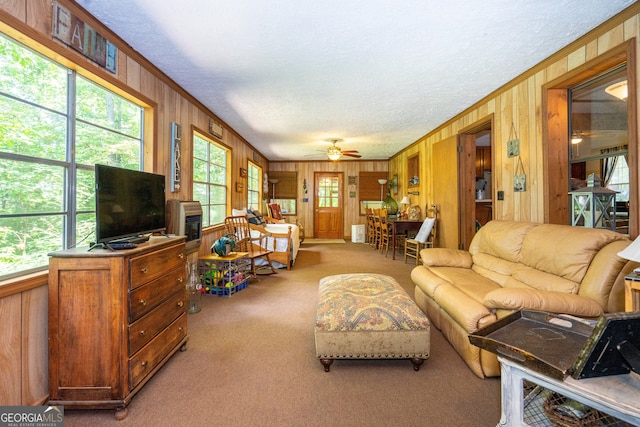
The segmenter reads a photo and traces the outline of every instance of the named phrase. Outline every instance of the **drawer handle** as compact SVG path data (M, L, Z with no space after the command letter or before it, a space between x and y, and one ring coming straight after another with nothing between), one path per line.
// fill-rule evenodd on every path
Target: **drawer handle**
M141 361L141 366L144 368L146 368L148 364L148 362L147 361L143 361L142 363Z
M178 283L181 284L183 281L183 277L179 277L178 279Z
M179 332L183 332L183 327L179 327Z
M142 273L144 274L148 273L148 269L147 267L143 267L141 270Z
M145 306L147 305L147 301L145 300L140 300L139 303L140 305Z
M183 301L179 301L181 302L178 302L177 306L181 308L185 305L184 304Z
M139 336L145 336L146 334L146 330L141 330L139 334L141 335Z
M184 254L182 253L180 253L179 256L180 259L183 259L184 258Z

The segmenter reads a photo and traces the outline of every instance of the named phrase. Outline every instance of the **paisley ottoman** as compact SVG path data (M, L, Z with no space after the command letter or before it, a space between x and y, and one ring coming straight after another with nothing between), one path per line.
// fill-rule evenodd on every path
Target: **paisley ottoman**
M319 299L316 316L315 335L316 355L328 373L334 359L410 359L416 371L429 356L430 348L430 325L426 316L397 282L390 276L378 274L342 274L321 278L319 285Z

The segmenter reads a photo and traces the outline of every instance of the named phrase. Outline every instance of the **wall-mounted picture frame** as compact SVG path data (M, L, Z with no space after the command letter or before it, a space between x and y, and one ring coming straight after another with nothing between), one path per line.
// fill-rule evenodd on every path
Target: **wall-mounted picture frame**
M243 168L240 168L240 177L246 177L248 176L248 172L247 169Z
M244 186L244 184L239 182L237 183L236 184L236 192L243 192Z

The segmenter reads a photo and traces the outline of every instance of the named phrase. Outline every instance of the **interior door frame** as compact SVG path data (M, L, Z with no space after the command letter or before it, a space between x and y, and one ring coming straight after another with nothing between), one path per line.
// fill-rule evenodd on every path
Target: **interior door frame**
M458 168L459 172L458 176L459 184L459 216L458 220L459 228L459 249L468 249L473 238L476 232L476 205L475 184L476 172L475 168L476 164L476 136L479 132L489 130L490 134L491 158L491 166L493 171L494 160L495 156L493 124L494 118L493 113L491 115L480 120L468 127L462 130L458 135ZM491 194L492 204L492 213L495 199L493 194ZM491 191L495 193L495 187L492 182L490 185ZM492 181L496 181L493 172L491 176Z

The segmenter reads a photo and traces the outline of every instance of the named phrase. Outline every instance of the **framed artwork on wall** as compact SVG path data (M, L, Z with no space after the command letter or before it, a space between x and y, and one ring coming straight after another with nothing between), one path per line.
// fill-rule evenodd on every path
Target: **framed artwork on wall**
M247 169L243 168L240 168L240 177L246 177L248 176L248 172Z

